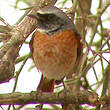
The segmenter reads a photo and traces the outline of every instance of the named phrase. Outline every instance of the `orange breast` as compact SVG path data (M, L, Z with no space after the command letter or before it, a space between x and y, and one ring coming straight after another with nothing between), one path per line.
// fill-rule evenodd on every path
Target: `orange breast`
M76 61L77 55L78 42L79 42L75 33L71 30L67 30L53 35L51 36L46 35L48 34L41 34L40 32L36 31L34 34L33 42L32 46L33 50L33 56L34 62L38 70L42 71L44 76L51 79L60 79L68 73L73 67Z

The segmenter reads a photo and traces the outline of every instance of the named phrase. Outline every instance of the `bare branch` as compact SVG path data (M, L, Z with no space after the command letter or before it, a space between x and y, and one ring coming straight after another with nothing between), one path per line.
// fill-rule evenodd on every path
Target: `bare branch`
M74 93L68 92L65 94L65 92L57 93L40 93L42 92L38 93L38 91L36 94L36 91L34 91L30 93L22 93L18 92L6 94L0 94L0 103L1 105L8 104L27 104L42 103L57 104L85 104L94 105L98 105L100 104L98 100L98 95L95 93L90 92L86 91L80 91L76 93L72 94Z

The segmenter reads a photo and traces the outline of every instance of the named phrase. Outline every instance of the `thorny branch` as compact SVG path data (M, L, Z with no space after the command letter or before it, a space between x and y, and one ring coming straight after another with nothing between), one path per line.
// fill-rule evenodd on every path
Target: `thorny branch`
M11 32L9 32L11 35L10 39L6 42L3 45L0 49L0 83L2 83L6 81L9 81L13 76L14 75L15 61L17 57L21 46L19 45L23 45L22 44L25 40L33 31L36 27L36 21L29 18L30 17L25 17L25 18L20 24L13 27L12 28ZM33 10L32 9L30 13L35 13L36 11L37 10L42 7L46 5L54 5L57 0L38 0L36 5Z

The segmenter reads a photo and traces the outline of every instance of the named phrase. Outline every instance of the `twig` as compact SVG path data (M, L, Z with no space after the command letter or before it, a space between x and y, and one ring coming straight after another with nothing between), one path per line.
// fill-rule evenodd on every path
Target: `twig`
M97 27L100 21L100 19L105 10L107 9L110 4L110 2L109 2L98 15L96 23L94 29L93 27L93 32L91 36L91 39L89 45L91 45L93 41L95 34L97 30Z

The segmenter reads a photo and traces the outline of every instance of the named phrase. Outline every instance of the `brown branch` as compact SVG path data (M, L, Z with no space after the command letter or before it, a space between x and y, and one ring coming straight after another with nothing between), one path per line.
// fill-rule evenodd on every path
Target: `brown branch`
M65 93L66 92L56 93L36 93L36 91L34 91L30 93L22 93L18 92L6 94L0 94L0 103L1 105L10 104L27 104L42 103L57 104L84 104L95 105L95 106L100 104L98 100L98 95L95 93L90 92L86 91L80 91L76 93L73 93L75 94L69 92Z
M82 0L84 1L80 0L77 0L78 6L77 13L80 18L81 15L82 19L78 19L76 23L76 26L83 38L84 37L85 37L86 32L85 28L88 24L86 17L92 13L90 11L92 0Z
M7 81L12 78L14 73L14 70L15 66L14 68L16 58L18 55L20 49L20 45L23 43L27 36L29 36L33 31L36 27L36 21L29 18L30 17L25 17L25 18L22 23L21 23L18 25L14 27L11 28L13 28L11 32L9 33L11 33L11 37L2 47L1 49L0 47L0 83L2 83L6 81ZM53 5L55 4L57 0L38 0L37 4L36 5L33 10L32 9L30 13L34 13L40 8L46 5Z

